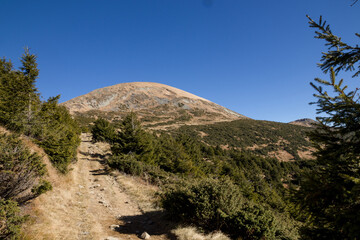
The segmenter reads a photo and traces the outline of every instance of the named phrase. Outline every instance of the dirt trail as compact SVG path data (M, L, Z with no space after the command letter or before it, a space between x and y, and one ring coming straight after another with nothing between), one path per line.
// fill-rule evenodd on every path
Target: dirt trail
M30 223L24 228L29 238L34 239L106 239L110 237L121 239L139 239L141 234L145 231L151 235L151 239L168 239L167 232L167 223L161 220L161 212L148 209L131 191L136 192L136 188L140 188L137 194L141 194L142 191L152 191L151 187L132 178L120 175L116 176L108 174L102 163L102 157L104 153L104 146L100 144L91 144L89 135L83 134L78 156L78 162L72 166L72 169L68 175L62 176L50 171L50 179L53 183L54 189L34 200L27 208L32 217ZM111 230L111 225L114 225Z

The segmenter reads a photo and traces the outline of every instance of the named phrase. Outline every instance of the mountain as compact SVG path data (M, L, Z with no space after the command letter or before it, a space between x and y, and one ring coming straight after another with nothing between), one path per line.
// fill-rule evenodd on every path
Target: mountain
M248 118L240 114L205 99L179 89L169 86L163 84L147 82L135 82L131 83L123 83L95 90L87 94L72 99L63 103L76 118L80 118L83 123L100 116L110 120L119 120L123 116L131 111L136 112L144 124L153 128L164 126L171 127L187 124L194 125L236 120Z
M318 122L312 119L306 118L302 118L304 119L299 119L288 123L291 124L300 126L309 127L314 127Z
M243 151L249 151L262 156L274 157L282 161L288 161L304 159L311 159L312 148L306 134L309 130L307 126L316 121L309 119L303 119L295 121L290 124L265 121L253 120L210 101L179 89L162 84L146 82L135 82L133 83L124 83L95 90L87 94L75 98L63 103L83 126L89 126L99 117L115 122L120 120L131 111L136 112L145 127L155 130L164 130L172 134L185 133L209 145L218 146L224 149L237 149Z

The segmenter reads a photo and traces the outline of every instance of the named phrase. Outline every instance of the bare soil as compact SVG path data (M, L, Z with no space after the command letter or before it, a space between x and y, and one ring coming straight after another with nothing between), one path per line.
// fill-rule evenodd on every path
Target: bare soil
M103 163L107 147L103 144L91 144L89 135L83 134L78 156L78 161L72 166L72 170L65 176L57 173L49 166L49 179L52 183L54 189L34 200L25 207L25 211L32 216L24 229L26 239L105 239L109 237L115 237L119 239L139 239L141 235L145 231L151 235L151 239L160 240L173 238L170 232L174 225L164 219L163 212L151 205L157 187L149 185L137 178L117 173L110 173Z

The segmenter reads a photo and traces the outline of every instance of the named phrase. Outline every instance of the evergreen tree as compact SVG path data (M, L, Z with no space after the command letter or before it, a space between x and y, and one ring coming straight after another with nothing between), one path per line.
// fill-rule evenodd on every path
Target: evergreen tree
M47 102L40 101L40 95L35 85L39 72L36 61L36 56L30 53L26 48L21 60L23 66L18 70L14 70L11 62L6 60L5 58L0 60L0 124L13 131L35 138L40 146L44 148L50 159L59 170L63 172L67 172L67 167L72 160L76 159L76 149L80 142L79 136L80 130L66 108L58 105L59 96L50 98Z
M152 137L149 133L145 132L141 125L141 123L138 119L136 114L132 112L126 116L120 123L119 128L119 132L115 137L114 142L111 147L113 154L117 155L121 154L130 155L134 155L138 157L138 159L146 162L151 163L154 161L154 148L153 144Z
M310 134L311 139L315 144L317 150L315 153L317 166L303 178L297 197L303 209L309 212L309 221L303 232L303 239L357 239L360 235L360 97L357 89L348 91L342 80L336 80L336 74L342 70L349 71L356 70L354 77L358 76L360 72L360 48L351 46L343 42L331 32L330 28L321 18L318 24L310 18L310 27L316 28L316 38L324 39L329 47L329 51L323 54L320 66L323 71L330 73L330 81L315 78L316 83L311 83L317 93L313 95L318 99L316 103L318 107L317 112L323 115L317 118L321 125ZM331 89L333 93L324 90L323 86Z
M22 64L21 71L14 70L11 62L3 58L0 62L0 123L6 126L10 129L17 131L24 132L28 134L30 130L32 121L40 103L39 94L35 86L36 81L39 72L37 68L36 57L33 53L32 55L27 48L21 59Z
M38 91L35 85L37 79L39 74L39 70L37 68L36 55L30 53L28 48L26 48L21 60L22 64L21 70L23 74L22 97L26 104L24 111L26 115L25 134L29 134L31 130L32 119L36 113L34 113L40 104L40 100Z
M48 154L51 161L61 172L66 172L68 166L72 161L76 160L77 148L80 143L79 133L80 135L80 129L78 125L64 106L59 106L58 103L60 96L48 98L48 101L42 103L37 115L37 121L33 125L31 130L32 134L39 144L45 151Z
M107 142L112 143L114 140L116 133L115 129L111 124L110 122L102 118L100 118L95 121L91 131L92 135L92 141L95 142Z

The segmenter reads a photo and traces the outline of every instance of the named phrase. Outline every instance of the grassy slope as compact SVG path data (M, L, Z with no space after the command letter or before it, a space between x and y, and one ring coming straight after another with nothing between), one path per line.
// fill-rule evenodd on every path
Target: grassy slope
M285 152L285 151L291 155L289 160L297 160L301 159L298 152L303 152L309 150L311 145L307 139L306 134L310 129L305 127L283 123L245 119L228 122L221 122L209 125L183 126L179 128L176 132L180 132L195 137L201 137L204 142L210 145L216 146L217 145L228 148L235 148L248 151L251 151L264 156L272 155L275 152Z

